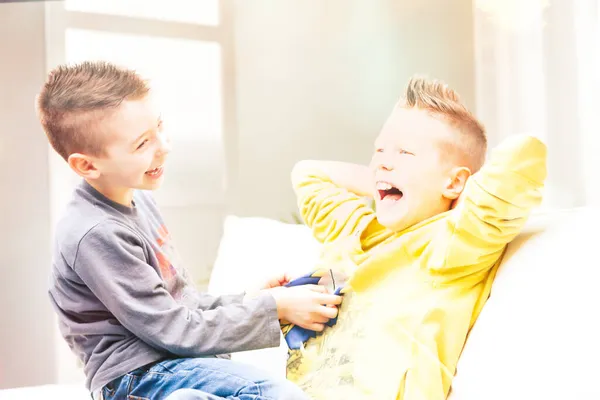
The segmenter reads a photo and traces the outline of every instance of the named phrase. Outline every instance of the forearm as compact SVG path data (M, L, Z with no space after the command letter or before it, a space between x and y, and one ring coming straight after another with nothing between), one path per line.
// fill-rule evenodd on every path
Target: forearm
M196 308L203 310L211 310L216 308L235 304L239 304L243 301L244 297L244 293L235 294L227 295L215 296L205 293L198 293L198 304Z
M461 207L465 212L472 211L482 223L501 230L507 221L512 225L511 220L527 217L533 208L539 205L542 199L542 191L547 172L546 167L546 146L536 138L524 135L515 135L501 143L493 152L489 160L481 171L473 176L467 186L464 201Z
M292 173L292 179L294 186L305 176L306 171L317 170L330 179L332 183L353 193L363 197L372 197L374 191L372 177L372 171L366 166L350 163L335 161L305 160L296 164Z
M339 237L346 237L364 229L369 222L374 218L374 213L363 196L370 195L370 174L367 167L340 162L320 161L302 161L297 164L292 172L292 181L298 200L298 207L304 221L313 231L314 236L322 243L335 241Z
M190 310L183 307L171 309L157 318L152 318L151 323L144 323L138 319L130 322L132 331L149 343L154 346L183 357L195 357L251 350L277 346L280 342L279 324L275 302L272 296L264 295L256 298L206 311L198 310Z

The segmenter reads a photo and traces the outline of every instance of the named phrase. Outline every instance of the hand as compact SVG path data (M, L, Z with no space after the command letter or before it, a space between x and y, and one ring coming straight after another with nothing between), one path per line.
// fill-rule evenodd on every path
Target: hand
M331 161L304 160L297 163L294 167L292 173L292 182L294 187L298 187L298 185L307 175L311 170L315 170L319 171L328 177L335 185L345 189L362 197L373 197L374 193L374 171L370 166L366 166L343 162Z
M336 306L342 303L342 297L337 295L328 294L325 287L318 285L302 285L304 286L274 288L267 291L275 297L279 319L288 321L303 328L319 332L323 330L326 323L331 319L336 317L338 311Z
M286 273L284 273L270 279L265 282L258 285L247 288L245 292L250 297L255 297L259 295L263 290L270 289L286 285L291 280L290 276Z
M286 273L284 273L270 279L260 288L261 290L265 289L269 289L277 287L283 286L289 283L291 280L290 276Z

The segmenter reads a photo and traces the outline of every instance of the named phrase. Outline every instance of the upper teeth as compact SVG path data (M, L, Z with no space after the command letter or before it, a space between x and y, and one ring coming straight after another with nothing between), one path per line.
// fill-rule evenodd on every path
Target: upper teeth
M393 186L390 184L386 182L377 182L376 187L377 190L388 190L392 189Z

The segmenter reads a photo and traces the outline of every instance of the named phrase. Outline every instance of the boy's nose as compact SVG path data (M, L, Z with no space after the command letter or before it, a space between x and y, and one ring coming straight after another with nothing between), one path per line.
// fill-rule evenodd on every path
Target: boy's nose
M170 139L167 133L162 132L158 134L159 146L159 152L162 154L169 154L172 148Z
M384 162L380 162L378 166L379 171L380 170L387 171L391 171L394 169L391 163Z
M394 169L392 160L390 156L381 153L377 153L371 160L371 168L375 171L380 170L387 171L391 171Z

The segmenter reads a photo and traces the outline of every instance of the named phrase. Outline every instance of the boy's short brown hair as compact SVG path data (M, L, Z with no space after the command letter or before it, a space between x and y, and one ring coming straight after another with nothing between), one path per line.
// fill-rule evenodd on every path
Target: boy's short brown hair
M62 65L51 71L37 98L37 111L41 123L50 143L56 152L66 160L72 153L81 153L93 156L103 155L105 145L102 136L101 121L117 109L124 100L137 100L146 96L149 91L149 85L135 71L122 68L106 62L84 62L76 65Z
M422 109L427 111L433 116L439 118L451 126L457 134L456 140L446 144L443 149L455 156L469 167L472 173L478 171L484 163L487 150L487 139L484 127L477 119L461 102L458 94L444 83L437 80L431 80L421 77L412 77L408 83L404 97L398 105L402 107Z

